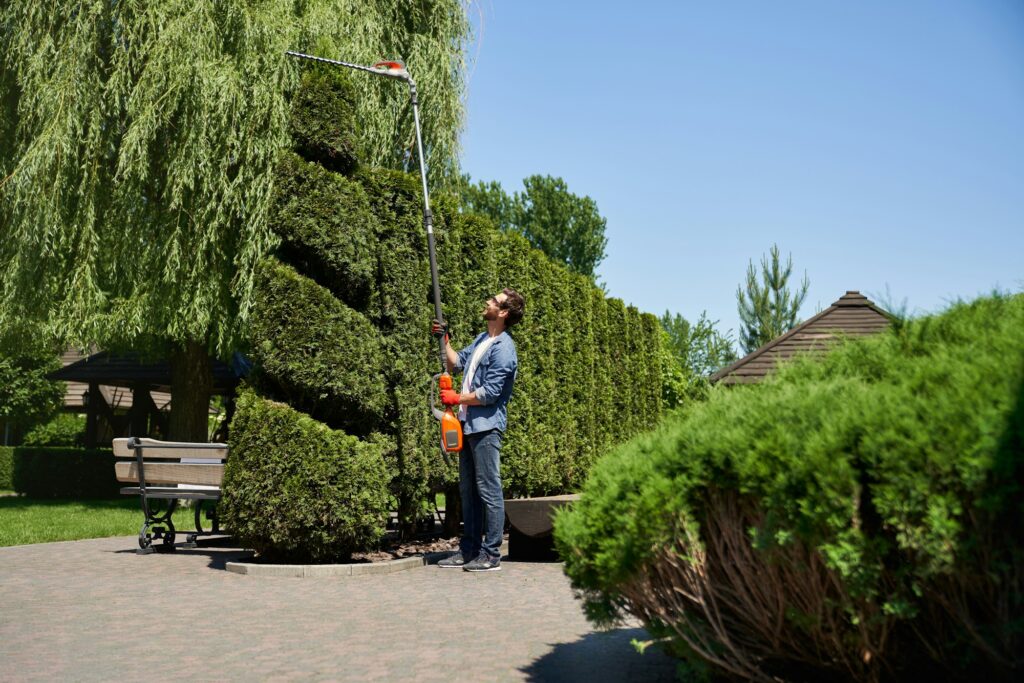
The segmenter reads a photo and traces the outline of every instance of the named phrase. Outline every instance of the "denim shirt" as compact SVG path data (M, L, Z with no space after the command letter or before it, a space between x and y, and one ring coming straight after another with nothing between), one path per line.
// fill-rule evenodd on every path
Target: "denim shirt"
M466 419L463 426L464 434L478 433L494 429L504 432L507 427L507 404L511 396L518 365L515 343L507 332L502 332L485 352L476 369L470 387L462 387L462 393L473 392L482 405L476 406L467 406ZM474 351L488 336L487 332L482 332L471 345L457 353L456 370L464 370L470 362Z

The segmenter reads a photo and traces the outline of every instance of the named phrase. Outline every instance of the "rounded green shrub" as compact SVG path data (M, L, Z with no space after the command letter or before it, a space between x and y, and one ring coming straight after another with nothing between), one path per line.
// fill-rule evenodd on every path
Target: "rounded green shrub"
M656 432L628 443L594 466L579 503L556 519L556 541L574 585L583 592L589 617L604 624L632 614L672 642L674 651L702 659L720 672L751 678L886 680L912 675L934 679L1012 679L1024 662L1024 550L1019 544L1024 524L1024 295L957 304L944 314L912 322L889 333L845 343L820 360L797 360L762 385L712 390L709 400L672 417Z
M384 458L391 445L379 437L363 440L333 430L286 405L262 398L249 388L241 390L231 427L230 456L226 463L221 508L225 524L240 541L270 561L326 563L347 561L353 552L376 546L384 535L388 512L388 474Z

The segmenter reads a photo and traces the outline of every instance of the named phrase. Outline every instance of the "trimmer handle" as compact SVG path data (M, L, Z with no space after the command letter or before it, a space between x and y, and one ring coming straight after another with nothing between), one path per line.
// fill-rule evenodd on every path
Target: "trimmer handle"
M432 376L432 383L429 398L429 404L433 415L438 421L442 420L444 413L443 409L438 407L437 402L439 391L440 378L441 378L443 374L447 375L447 373L437 373ZM450 382L450 374L449 377L449 384Z
M449 453L455 453L462 450L463 444L462 426L452 409L442 409L437 407L436 400L438 393L438 389L452 389L452 379L449 373L445 372L433 375L433 380L435 384L431 389L431 393L429 401L432 413L441 423L441 448L446 461Z

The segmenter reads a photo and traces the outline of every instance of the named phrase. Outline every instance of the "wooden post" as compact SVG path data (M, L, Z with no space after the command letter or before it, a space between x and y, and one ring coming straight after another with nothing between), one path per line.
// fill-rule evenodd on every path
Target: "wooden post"
M88 386L88 390L86 394L87 401L86 410L86 429L85 444L87 448L95 448L97 444L97 426L99 403L103 400L97 382L90 382Z
M149 415L155 408L147 385L142 382L135 382L132 387L132 406L129 421L130 436L144 437L149 435Z

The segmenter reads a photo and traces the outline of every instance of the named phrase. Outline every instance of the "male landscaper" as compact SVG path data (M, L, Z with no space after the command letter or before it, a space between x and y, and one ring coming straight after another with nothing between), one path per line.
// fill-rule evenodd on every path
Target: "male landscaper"
M443 568L462 568L467 571L500 571L500 555L505 515L500 470L500 452L502 436L507 426L507 404L512 393L518 363L515 343L506 331L521 320L524 312L524 299L516 290L506 288L488 300L482 314L488 328L469 346L457 353L451 347L444 329L434 320L434 335L444 335L448 372L463 371L462 393L449 389L441 391L441 402L452 407L458 404L464 439L459 461L460 489L463 523L460 551L438 563Z

